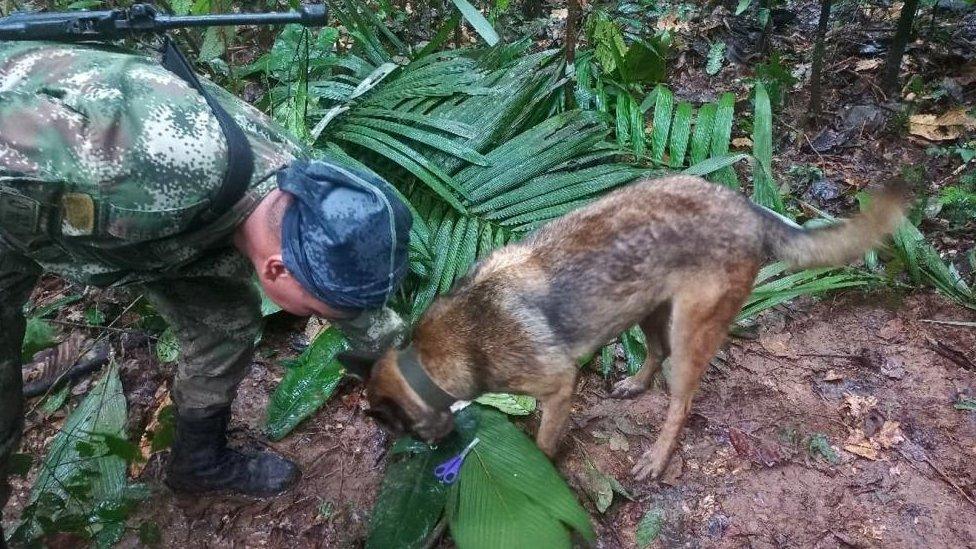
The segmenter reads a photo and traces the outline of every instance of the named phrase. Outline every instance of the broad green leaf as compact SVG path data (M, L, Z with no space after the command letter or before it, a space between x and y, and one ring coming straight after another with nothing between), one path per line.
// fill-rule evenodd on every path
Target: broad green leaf
M71 387L71 383L65 383L59 390L45 397L39 408L45 415L49 416L61 408L65 403L70 393Z
M754 184L752 199L755 203L765 206L779 213L785 213L785 207L771 174L772 158L772 116L769 98L764 85L760 83L755 84L755 111L753 141L754 171Z
M734 164L739 161L749 158L749 155L743 153L735 154L712 157L697 163L683 171L682 174L689 175L704 176L726 168Z
M635 41L627 50L623 58L623 68L621 72L625 74L629 82L647 85L653 85L663 81L666 72L664 46L659 42L650 43L642 41Z
M52 441L37 479L31 490L30 503L54 499L64 501L63 505L47 510L54 513L49 518L56 521L61 517L65 520L74 515L92 516L105 506L121 504L126 494L126 463L124 459L109 452L104 443L106 436L125 440L126 402L116 364L112 363L103 376L78 407L73 411ZM92 523L83 529L100 540L111 541L117 532L117 525ZM34 532L32 538L40 534L42 524L29 524L25 526Z
M407 548L425 548L429 537L443 514L449 487L435 477L434 470L438 465L450 459L455 452L467 442L455 434L432 450L427 445L411 439L401 438L397 443L397 447L409 448L415 451L393 452L371 517L366 545L366 549Z
M669 141L669 162L671 167L676 168L683 167L691 131L691 121L693 110L692 105L686 101L679 103L676 109L671 131L671 137Z
M498 35L492 26L479 10L466 0L451 0L460 11L464 17L475 29L488 45L493 46L498 43L499 39Z
M271 440L279 440L289 433L302 421L317 411L331 396L343 378L344 368L336 359L336 355L347 349L347 342L337 328L331 327L317 337L299 358L296 365L289 368L269 401L265 426L265 431Z
M57 333L55 329L51 324L39 317L35 316L31 316L26 320L25 334L22 346L22 358L24 362L29 362L37 352L52 347L57 343L55 339Z
M464 462L459 480L453 485L447 501L447 513L452 537L459 547L476 548L544 547L549 548L571 547L570 531L574 530L590 542L596 536L585 512L549 460L524 433L511 423L499 412L473 404L458 415L469 414L476 419L476 427L465 427L459 420L458 429L464 439L480 438L480 444L475 446Z
M691 142L690 159L692 165L700 163L704 161L708 158L712 136L717 105L713 103L709 103L704 105L699 109L694 131Z
M484 405L493 407L509 415L523 416L531 414L536 408L536 398L525 395L516 395L505 393L485 393L474 401Z
M720 99L716 113L711 144L711 156L715 157L728 155L733 123L735 98L732 93L725 93ZM726 167L718 172L714 177L715 181L737 190L739 185L735 171L730 167Z
M632 96L628 95L624 96L629 104L630 121L631 147L638 159L644 155L646 146L645 125L644 114L640 111L639 106Z
M673 97L673 93L667 88L663 86L658 86L657 99L654 107L652 137L651 142L651 159L656 162L662 162L666 148L668 138L670 131L674 106Z
M629 375L634 375L643 366L648 354L645 335L639 326L635 326L630 329L621 335L621 344L624 350L628 368Z
M615 363L614 344L608 344L601 349L600 358L601 373L606 378L613 374L613 368Z

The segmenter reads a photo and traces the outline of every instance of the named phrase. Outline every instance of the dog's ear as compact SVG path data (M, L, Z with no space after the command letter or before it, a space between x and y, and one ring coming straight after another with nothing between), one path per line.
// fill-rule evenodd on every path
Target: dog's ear
M369 379L372 368L378 358L347 351L336 355L336 359L345 367L347 375L355 378L361 381L365 381Z

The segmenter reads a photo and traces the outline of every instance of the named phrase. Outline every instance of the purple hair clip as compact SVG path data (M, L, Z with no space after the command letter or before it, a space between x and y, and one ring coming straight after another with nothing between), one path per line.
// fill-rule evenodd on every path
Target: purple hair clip
M451 459L437 466L434 471L434 475L443 483L447 484L451 484L456 480L459 475L460 469L467 455L480 441L479 437L475 437L468 446L457 455Z

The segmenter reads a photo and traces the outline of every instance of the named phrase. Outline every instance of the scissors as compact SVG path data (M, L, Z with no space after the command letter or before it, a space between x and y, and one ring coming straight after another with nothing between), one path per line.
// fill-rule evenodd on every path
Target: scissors
M480 441L479 437L475 437L462 452L453 458L437 466L434 471L434 475L443 483L447 484L451 484L457 479L461 467L465 458L468 454Z

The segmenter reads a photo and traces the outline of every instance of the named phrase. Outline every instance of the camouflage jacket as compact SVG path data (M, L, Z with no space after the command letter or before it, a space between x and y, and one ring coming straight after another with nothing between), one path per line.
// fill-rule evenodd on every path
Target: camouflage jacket
M230 243L235 228L275 186L274 172L305 153L301 146L256 109L209 82L204 83L246 133L255 154L255 168L249 191L231 210L207 227L192 226L191 221L207 206L221 184L227 160L226 142L212 111L198 92L150 57L111 47L33 42L0 42L0 242L17 248L46 269L83 283L101 286L186 275L250 276L250 267Z

